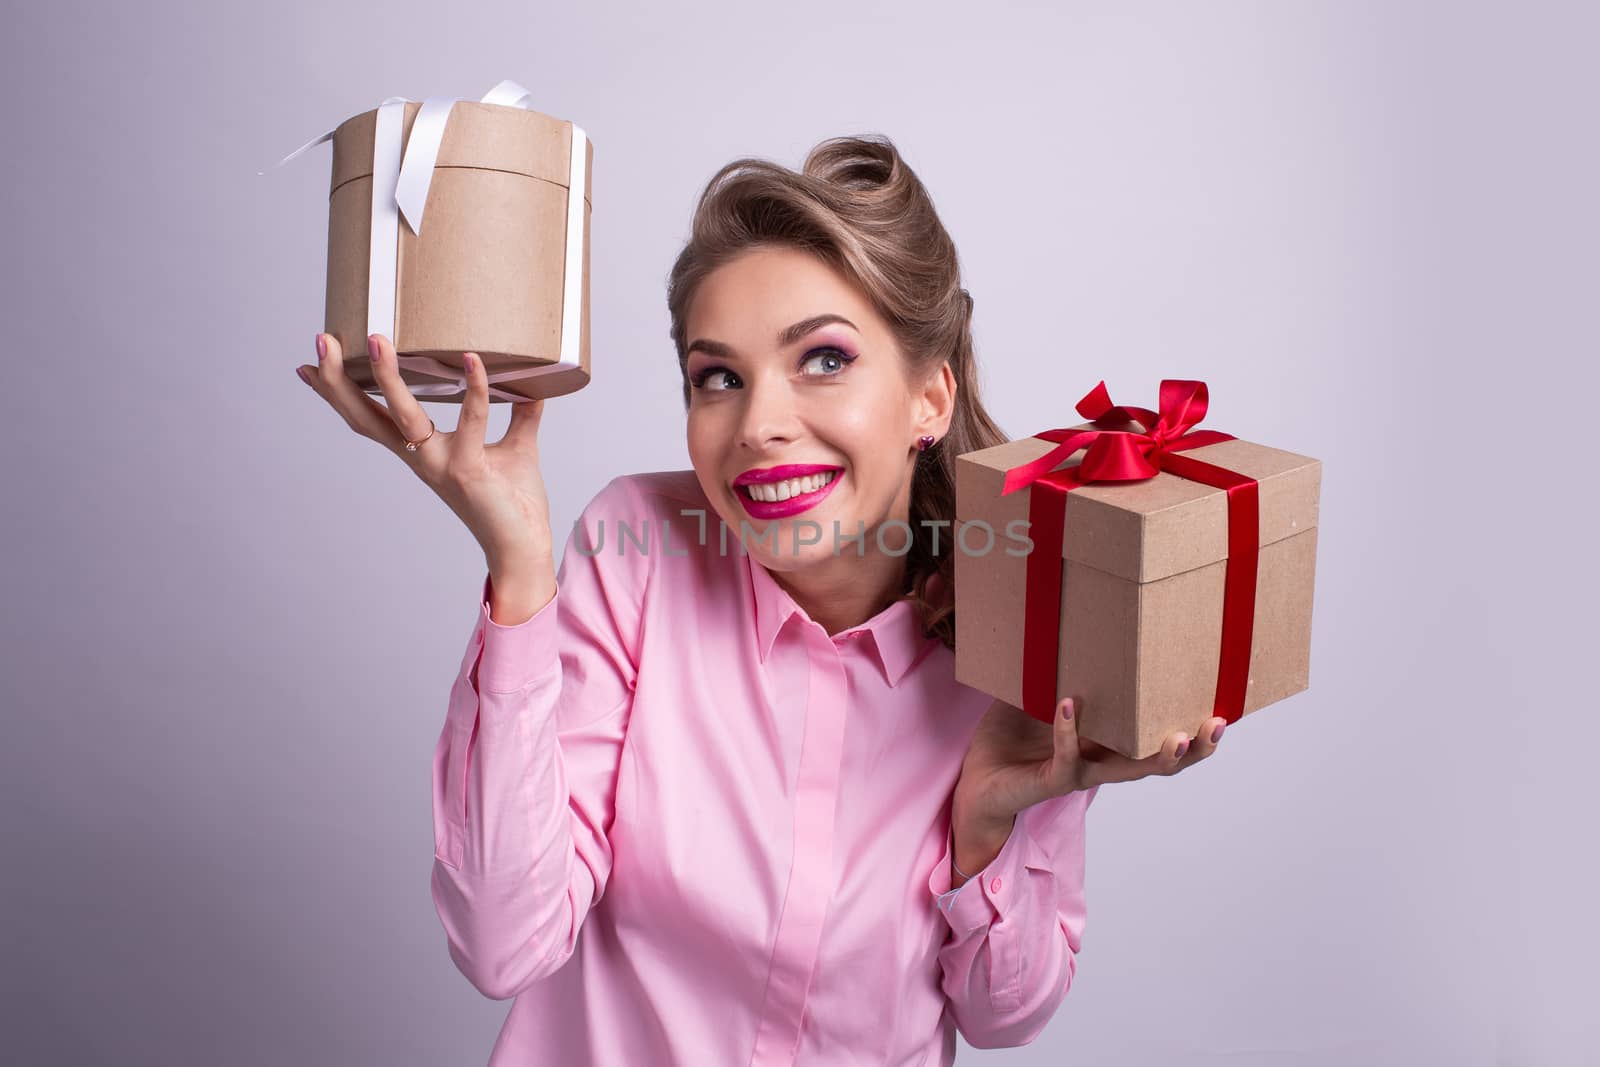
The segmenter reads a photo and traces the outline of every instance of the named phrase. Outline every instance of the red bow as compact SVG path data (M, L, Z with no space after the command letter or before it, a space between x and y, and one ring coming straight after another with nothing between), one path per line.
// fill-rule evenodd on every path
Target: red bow
M1088 450L1075 472L1076 482L1143 481L1161 471L1166 454L1233 439L1232 435L1213 430L1190 430L1206 416L1209 394L1203 380L1162 380L1158 413L1145 408L1113 406L1103 380L1075 405L1079 413L1102 428L1089 430L1051 429L1032 436L1058 442L1058 446L1033 461L1007 470L1002 496L1029 486L1086 445ZM1144 433L1103 428L1134 421L1147 428Z

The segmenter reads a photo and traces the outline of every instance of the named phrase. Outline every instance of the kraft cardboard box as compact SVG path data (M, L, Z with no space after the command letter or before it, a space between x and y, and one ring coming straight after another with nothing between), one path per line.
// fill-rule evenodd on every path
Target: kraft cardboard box
M1163 471L1144 481L1084 484L1066 495L1062 544L1035 543L1032 550L1060 552L1064 560L1058 597L1061 623L1055 696L1076 698L1078 734L1135 759L1153 755L1172 730L1193 734L1215 711L1228 541L1227 491ZM1316 459L1235 438L1181 452L1259 481L1259 554L1248 679L1241 715L1307 689L1321 465ZM984 554L956 549L956 679L1019 708L1023 706L1022 663L1027 557L1006 553L1008 522L1028 519L1033 486L1001 495L1006 470L1039 458L1057 446L1051 441L1029 437L957 457L957 529L980 520L995 532L995 549ZM965 535L975 549L986 541L979 527ZM1080 451L1056 469L1079 465L1085 453ZM1072 429L1098 428L1086 422Z
M402 358L402 378L411 386L428 386L460 377L466 351L478 353L492 382L491 400L558 396L578 390L589 382L589 276L593 146L571 123L525 108L458 100L449 114L431 178L420 234L400 219L396 256L393 342ZM325 330L339 338L349 377L370 392L379 393L367 356L368 293L377 108L344 121L333 134ZM574 142L581 146L582 203L579 211L570 200ZM407 145L422 103L406 102L402 129ZM425 373L405 367L406 357L436 360L442 373ZM495 374L545 366L547 372L497 383ZM459 404L462 393L418 397ZM568 232L574 218L582 232ZM564 337L564 321L575 336Z

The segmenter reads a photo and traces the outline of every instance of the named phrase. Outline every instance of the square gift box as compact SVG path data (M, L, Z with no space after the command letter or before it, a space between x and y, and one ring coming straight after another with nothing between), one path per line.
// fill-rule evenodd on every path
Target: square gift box
M1307 688L1321 465L1316 459L1209 430L1180 438L1205 413L1205 383L1163 381L1163 412L1111 407L1102 382L1077 408L1092 421L960 455L956 463L956 679L1051 723L1058 698L1074 696L1078 734L1135 759L1153 755L1173 730L1193 735L1209 716L1222 715L1228 722ZM1067 439L1088 431L1123 435L1060 459ZM1047 498L1051 479L1071 487L1056 496L1058 532L1050 544ZM1005 493L1008 472L1030 464L1034 480ZM1130 478L1083 483L1085 467ZM1246 559L1252 539L1257 553L1253 572L1230 559L1230 552ZM1224 489L1197 479L1202 476L1233 485ZM1225 657L1224 604L1230 613ZM1032 627L1031 659L1024 655Z

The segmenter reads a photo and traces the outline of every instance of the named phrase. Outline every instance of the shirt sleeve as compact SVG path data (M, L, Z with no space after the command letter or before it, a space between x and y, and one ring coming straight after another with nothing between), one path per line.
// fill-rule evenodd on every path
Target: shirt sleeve
M603 893L613 864L607 832L613 818L618 766L633 700L649 556L641 551L619 554L614 547L616 519L637 523L634 495L623 479L614 479L587 505L565 546L554 598L524 623L504 627L490 618L492 582L486 575L476 624L449 697L446 720L436 745L432 774L435 848L431 892L455 965L482 994L496 1000L508 999L565 963L574 952L582 922ZM602 525L614 526L607 542Z
M976 1049L1027 1045L1042 1031L1066 995L1073 977L1085 922L1085 827L1087 810L1099 786L1044 800L1020 812L1004 845L992 861L955 891L950 890L953 841L928 878L928 887L951 932L938 954L942 987L963 1037Z

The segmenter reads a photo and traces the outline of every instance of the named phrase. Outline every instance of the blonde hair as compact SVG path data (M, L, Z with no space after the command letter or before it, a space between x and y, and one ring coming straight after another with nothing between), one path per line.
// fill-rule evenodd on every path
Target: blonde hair
M692 395L687 369L687 312L698 285L711 271L755 246L792 246L811 252L855 284L888 324L908 362L911 380L920 381L948 360L958 388L949 433L916 458L908 513L914 539L905 557L909 588L898 597L914 603L925 633L955 648L954 584L955 456L1008 440L981 405L971 332L972 296L961 286L958 254L920 180L885 135L830 138L812 148L798 173L768 160L746 157L729 162L710 179L696 206L690 237L670 272L667 299L687 409ZM930 520L944 520L938 555L932 552ZM943 593L930 600L929 579L940 574Z

